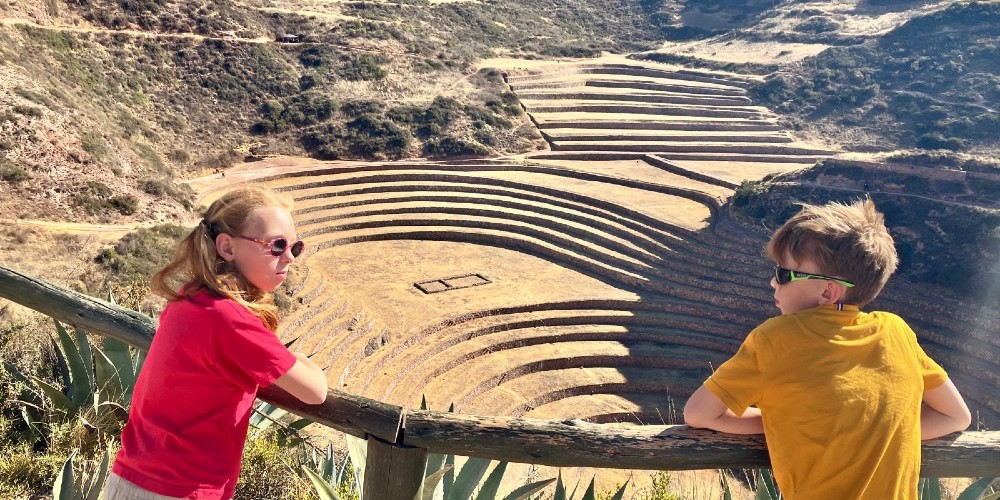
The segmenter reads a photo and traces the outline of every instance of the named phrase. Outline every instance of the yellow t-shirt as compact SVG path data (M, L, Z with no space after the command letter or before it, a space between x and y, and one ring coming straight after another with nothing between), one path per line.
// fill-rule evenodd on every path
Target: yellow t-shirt
M851 499L916 499L920 459L920 409L923 391L941 386L947 378L945 371L924 353L910 327L899 316L884 312L865 313L850 305L838 312L836 305L826 305L770 319L751 332L733 358L723 363L704 385L738 416L753 404L760 408L774 475L784 498Z

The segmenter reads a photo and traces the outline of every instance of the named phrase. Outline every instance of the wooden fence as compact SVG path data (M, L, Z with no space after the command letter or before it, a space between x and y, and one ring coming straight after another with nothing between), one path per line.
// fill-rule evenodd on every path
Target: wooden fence
M764 437L730 435L682 426L628 426L590 423L578 420L548 420L460 414L409 409L332 389L321 405L307 405L273 386L259 392L259 398L326 426L368 440L368 459L363 490L365 500L412 498L422 481L428 452L561 467L586 467L659 470L678 470L770 467ZM146 316L0 266L0 296L89 332L115 338L142 349L148 349L155 330L155 322ZM959 433L923 443L921 475L933 477L965 477L1000 476L1000 431Z

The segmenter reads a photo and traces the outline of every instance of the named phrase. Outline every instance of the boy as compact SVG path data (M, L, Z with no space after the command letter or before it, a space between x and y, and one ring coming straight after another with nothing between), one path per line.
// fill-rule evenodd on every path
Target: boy
M771 282L780 316L769 319L751 332L733 358L724 363L690 398L683 411L688 426L741 434L765 434L776 482L785 498L859 499L916 499L920 459L920 441L967 429L972 417L963 399L942 368L922 351L911 328L898 316L884 312L865 313L858 310L876 297L897 267L897 256L883 217L869 199L850 204L804 205L802 210L775 232L765 250L777 264Z

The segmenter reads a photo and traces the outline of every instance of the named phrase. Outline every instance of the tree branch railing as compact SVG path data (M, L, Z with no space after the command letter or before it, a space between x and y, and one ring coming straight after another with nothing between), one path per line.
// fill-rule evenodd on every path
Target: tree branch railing
M337 390L330 391L324 404L306 405L273 385L257 393L259 398L323 425L369 440L369 461L386 463L386 468L369 469L365 481L385 481L378 471L417 469L429 452L551 466L659 470L769 468L769 458L763 436L740 436L689 428L683 425L639 426L590 423L578 420L547 420L494 416L482 416L409 409ZM144 350L149 348L157 324L148 316L46 282L0 266L0 296L94 334L112 337ZM974 431L923 442L921 475L933 477L967 477L1000 476L1000 431ZM365 484L365 492L374 492L367 500L391 497L382 486ZM414 448L425 449L425 453L408 453Z

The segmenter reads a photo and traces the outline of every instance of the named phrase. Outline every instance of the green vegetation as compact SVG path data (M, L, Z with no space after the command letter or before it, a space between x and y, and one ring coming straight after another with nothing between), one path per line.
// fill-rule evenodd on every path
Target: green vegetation
M0 160L0 179L9 184L16 186L29 180L32 177L21 167L5 160Z
M87 213L92 215L116 212L125 215L134 214L138 206L138 199L131 195L115 195L108 186L98 181L89 181L83 189L72 196L74 204L84 209Z
M832 48L805 62L800 70L776 74L752 90L756 99L804 123L821 120L839 128L870 129L869 137L879 137L878 141L852 144L857 147L888 150L914 146L927 149L961 150L972 147L995 147L999 141L995 132L1000 126L1000 114L991 104L1000 101L1000 15L1000 4L983 2L954 3L942 11L912 20L882 37L854 46Z
M293 97L284 103L274 100L268 100L259 108L262 119L251 127L251 132L257 134L264 134L284 131L291 127L303 127L313 125L330 119L337 108L337 103L325 95L314 93L305 93Z
M99 162L103 160L109 151L107 143L104 139L101 134L94 131L88 131L83 134L81 138L81 146L84 151L91 155L94 160Z
M113 285L125 286L135 282L147 283L154 273L163 268L172 260L177 242L186 234L187 229L177 225L163 224L148 229L144 228L127 234L112 247L103 250L94 260L107 270L109 283Z

